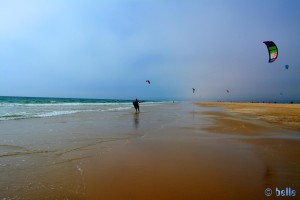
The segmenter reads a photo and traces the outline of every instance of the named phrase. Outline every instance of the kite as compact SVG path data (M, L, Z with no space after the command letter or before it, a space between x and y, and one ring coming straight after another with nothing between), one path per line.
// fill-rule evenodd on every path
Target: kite
M271 63L275 61L277 59L278 55L278 49L274 42L272 41L266 41L264 42L268 49L269 55L269 63Z
M227 93L229 93L229 90L226 90Z
M147 83L150 84L150 80L146 80Z
M195 88L192 88L194 94L195 91Z
M288 69L289 67L289 65L285 65L285 69Z

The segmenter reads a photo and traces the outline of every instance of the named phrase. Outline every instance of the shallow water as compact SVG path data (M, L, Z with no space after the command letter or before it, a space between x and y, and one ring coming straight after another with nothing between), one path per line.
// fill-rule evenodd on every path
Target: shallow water
M116 143L125 143L134 138L145 136L149 130L163 127L167 122L163 113L159 114L160 106L155 106L141 105L142 112L137 114L133 110L129 110L108 112L85 112L73 114L43 118L38 118L4 121L0 122L0 199L79 199L84 198L85 191L83 177L84 172L80 165L86 159L100 156L111 149ZM173 114L169 113L168 119L173 121L176 117L176 111Z

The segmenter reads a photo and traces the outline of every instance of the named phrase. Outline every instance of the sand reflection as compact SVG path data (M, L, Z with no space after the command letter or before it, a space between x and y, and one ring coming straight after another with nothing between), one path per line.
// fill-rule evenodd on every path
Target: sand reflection
M134 113L133 116L134 128L137 129L138 129L139 123L139 113Z

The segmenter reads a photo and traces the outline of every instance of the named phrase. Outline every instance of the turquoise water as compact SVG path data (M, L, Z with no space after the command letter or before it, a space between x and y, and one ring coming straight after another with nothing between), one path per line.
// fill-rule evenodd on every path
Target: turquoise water
M39 97L18 97L4 96L0 96L0 103L10 103L29 104L46 104L53 103L51 104L60 103L127 103L132 102L132 100L128 100L108 99L93 99L73 98L59 98Z
M6 120L10 120L47 117L51 117L60 115L64 115L82 112L99 111L105 112L110 111L118 111L133 109L132 102L134 100L109 99L94 99L72 98L56 98L34 97L6 97L0 96L0 121ZM153 105L161 102L145 101L141 101L146 105Z

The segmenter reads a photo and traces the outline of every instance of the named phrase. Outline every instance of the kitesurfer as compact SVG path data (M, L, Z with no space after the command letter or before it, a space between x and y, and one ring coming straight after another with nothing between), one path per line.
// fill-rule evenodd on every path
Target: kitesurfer
M135 107L136 112L140 112L139 107L139 101L136 99L137 100L133 101L134 109Z

